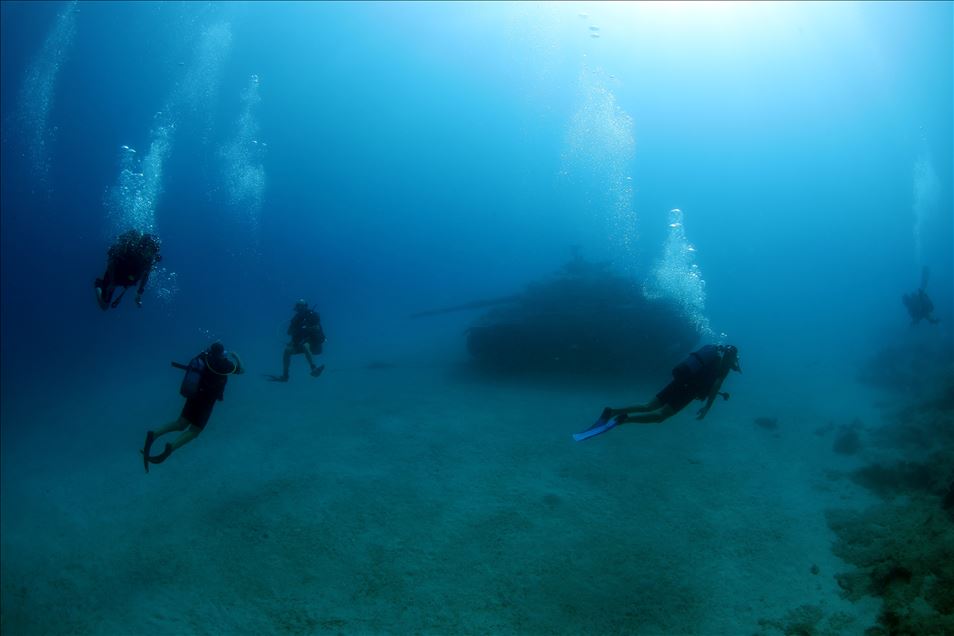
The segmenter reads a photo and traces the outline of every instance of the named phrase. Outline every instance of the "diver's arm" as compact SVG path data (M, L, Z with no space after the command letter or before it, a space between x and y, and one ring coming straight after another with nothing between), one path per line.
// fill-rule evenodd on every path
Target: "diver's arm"
M240 358L236 352L233 351L229 353L234 359L235 363L235 367L233 371L234 374L243 374L245 371L245 369Z
M142 276L140 281L135 299L135 302L138 307L142 307L142 297L151 272L151 269Z
M724 380L727 374L721 376L713 385L708 395L706 403L697 413L697 419L702 420L707 414L719 393Z

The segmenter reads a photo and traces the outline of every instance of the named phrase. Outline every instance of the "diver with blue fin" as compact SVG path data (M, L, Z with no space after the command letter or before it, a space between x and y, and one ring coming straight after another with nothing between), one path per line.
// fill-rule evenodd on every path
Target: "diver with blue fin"
M697 419L704 419L718 395L729 400L729 394L719 391L730 370L742 373L738 349L731 345L713 345L709 344L692 353L672 370L673 380L656 395L650 403L615 409L606 407L597 421L585 431L572 435L576 442L594 437L624 423L659 423L679 412L695 399L706 400L705 404L697 413Z
M206 350L198 354L186 365L174 362L171 366L184 370L185 374L180 387L180 393L186 400L179 418L156 431L148 431L141 451L145 472L149 473L149 463L158 464L164 462L174 451L195 439L203 430L211 414L216 402L222 400L229 375L244 373L244 369L238 354L234 352L227 352L222 342L215 342ZM164 451L156 455L151 455L151 447L157 438L174 431L182 432L172 443L166 443Z

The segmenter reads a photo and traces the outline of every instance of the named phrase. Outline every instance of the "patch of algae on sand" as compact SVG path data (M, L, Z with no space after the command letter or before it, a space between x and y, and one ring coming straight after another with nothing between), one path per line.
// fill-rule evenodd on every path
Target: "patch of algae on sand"
M822 608L816 605L805 604L788 612L783 619L760 619L759 624L762 629L758 634L766 636L777 634L783 634L787 636L837 636L846 632L847 627L854 622L854 618L844 613L835 613L826 617Z
M871 464L854 472L852 477L855 482L883 498L883 503L861 511L837 510L828 512L828 523L837 536L833 553L854 567L836 577L845 597L856 600L866 595L882 599L882 608L877 624L866 631L867 636L896 635L930 636L954 633L954 469L954 434L950 423L954 420L954 368L949 357L942 357L931 366L921 360L921 391L909 394L888 413L885 426L872 433L878 444L899 454L899 460L887 465Z
M865 595L880 596L884 603L877 627L868 630L868 634L911 634L926 635L954 634L954 523L934 497L913 498L903 506L896 503L880 505L861 512L833 511L829 513L829 523L838 536L834 549L836 555L855 566L854 570L838 575L837 580L849 599L855 600Z
M892 463L872 463L853 472L851 480L884 499L881 504L862 510L834 510L827 513L829 527L838 535L832 551L853 568L835 577L845 597L855 602L865 596L882 599L882 609L876 625L865 630L866 636L929 636L954 634L954 434L951 425L954 408L954 374L941 370L933 388L903 399L887 415L887 424L871 433L877 446L893 450L899 458ZM804 605L788 613L783 619L759 621L764 634L822 635L843 632L853 626L837 615L827 618L818 606Z

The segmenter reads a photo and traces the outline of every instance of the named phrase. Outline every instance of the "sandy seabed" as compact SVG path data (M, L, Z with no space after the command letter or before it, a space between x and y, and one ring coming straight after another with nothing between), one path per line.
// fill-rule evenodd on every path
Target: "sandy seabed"
M92 397L75 397L33 415L56 423L14 422L20 412L7 408L4 427L32 424L34 433L6 437L3 467L2 528L2 630L4 634L571 634L783 634L806 608L824 614L818 633L860 634L875 621L879 603L842 600L834 575L847 568L832 553L825 509L867 504L866 495L848 480L830 480L826 472L852 461L832 453L831 440L812 432L828 420L847 417L802 401L787 403L766 384L741 376L728 403L718 403L703 423L693 418L698 402L663 425L626 426L580 444L569 435L590 425L604 405L640 402L661 387L574 390L493 383L436 367L333 368L316 380L299 371L286 386L251 375L233 379L203 435L145 476L137 450L146 431L176 416L182 401L172 393L154 403L122 404L106 415ZM778 430L757 427L754 417L778 417ZM55 426L68 433L50 439Z

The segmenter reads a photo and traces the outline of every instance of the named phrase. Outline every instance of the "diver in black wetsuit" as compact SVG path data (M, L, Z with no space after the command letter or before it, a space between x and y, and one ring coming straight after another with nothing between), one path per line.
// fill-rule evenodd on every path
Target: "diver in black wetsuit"
M316 366L313 356L322 353L322 346L326 339L321 324L318 312L310 308L304 299L295 302L294 309L295 313L290 322L287 332L291 338L283 353L283 372L281 376L270 375L266 376L269 380L277 382L287 382L289 378L290 357L295 354L304 354L311 369L311 376L316 377L320 375L324 369L324 365Z
M646 404L615 409L608 407L603 411L603 419L615 418L616 424L633 423L655 423L662 422L681 410L695 399L706 400L705 404L697 413L697 419L702 420L710 409L716 397L721 394L724 399L728 399L728 394L720 392L721 386L730 371L741 372L740 360L737 348L731 345L707 345L692 354L682 363L673 369L673 380L657 394L653 400Z
M904 295L901 300L906 307L912 319L912 325L918 324L922 319L932 324L936 324L940 321L931 315L934 309L933 303L927 294L921 288L913 293Z
M222 400L229 375L245 373L237 352L227 352L222 342L215 342L210 347L193 358L188 365L172 364L187 371L180 387L180 393L187 399L178 419L169 423L157 431L148 431L141 453L143 457L145 472L149 472L149 463L157 464L164 462L172 452L195 439L203 430L211 414L216 402ZM151 446L157 438L174 431L183 432L171 443L167 443L163 452L157 455L151 455Z
M150 234L143 234L132 228L120 235L109 249L107 267L103 277L95 280L94 285L98 305L103 310L117 307L128 287L139 283L135 301L138 307L142 308L142 295L154 265L161 261L160 244L157 238ZM113 294L118 286L124 289L114 301Z
M925 291L929 275L929 269L925 266L922 270L922 279L920 288L914 293L902 295L902 302L907 309L912 319L912 326L918 324L922 319L927 321L932 324L936 324L940 321L932 316L934 309L933 303Z

